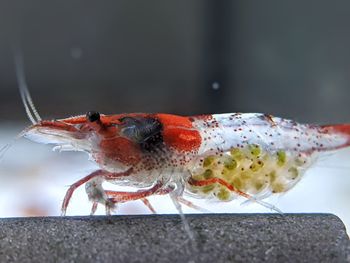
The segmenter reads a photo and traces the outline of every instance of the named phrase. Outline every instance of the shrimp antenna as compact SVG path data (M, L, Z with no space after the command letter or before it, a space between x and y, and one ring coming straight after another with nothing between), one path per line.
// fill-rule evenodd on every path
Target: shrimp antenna
M27 115L32 124L36 124L37 122L41 121L41 117L35 107L31 97L26 83L22 55L19 48L14 48L14 60L15 64L16 76L17 80L22 101ZM11 148L15 141L24 136L29 128L27 128L21 132L9 143L0 148L0 161L2 160L7 150Z
M16 76L20 93L23 104L25 108L26 113L30 121L34 124L41 121L41 117L36 109L29 92L25 77L24 68L23 58L19 48L15 50L14 55L14 59L16 72Z
M12 146L17 140L24 136L26 132L31 128L29 127L28 127L22 131L16 136L15 135L15 139L14 137L11 142L7 143L7 144L0 148L0 161L2 160L5 154Z

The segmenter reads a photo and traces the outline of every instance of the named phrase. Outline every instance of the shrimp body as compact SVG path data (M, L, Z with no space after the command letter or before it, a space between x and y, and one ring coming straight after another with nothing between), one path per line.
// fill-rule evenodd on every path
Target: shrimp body
M62 150L78 150L87 152L101 168L72 185L67 192L62 208L64 214L72 194L76 188L85 183L88 196L93 203L92 213L100 202L110 209L117 203L140 199L150 207L146 197L152 195L170 194L176 202L186 193L202 198L216 198L220 200L228 201L239 195L257 201L256 195L264 193L279 193L287 191L297 183L305 170L313 163L322 152L330 151L349 146L350 125L323 126L300 124L292 121L263 114L244 114L238 113L194 116L188 117L166 114L135 114L101 115L96 112L88 112L86 116L79 116L53 121L41 121L28 128L25 136L35 141L55 144ZM102 181L108 181L115 184L133 186L141 189L133 193L109 191L102 188Z
M280 193L291 189L310 165L315 162L320 154L350 146L350 124L322 126L302 124L264 114L243 114L239 113L206 115L186 117L168 114L151 114L139 113L108 115L102 115L92 110L85 115L56 120L43 120L36 109L28 90L25 79L24 68L21 52L17 50L15 57L16 74L22 101L27 115L32 125L15 138L24 136L36 142L54 144L56 149L63 151L85 151L100 168L71 185L67 191L62 206L62 214L65 214L70 200L75 190L84 184L87 195L92 204L91 214L95 213L98 204L104 204L108 213L119 203L140 199L151 211L155 211L146 198L152 195L160 195L169 194L184 221L180 203L187 205L193 208L200 208L181 197L186 193L202 198L215 198L225 201L241 196L278 211L276 208L262 201L257 195L263 193ZM104 181L119 185L134 186L140 190L134 192L108 191L101 186ZM0 157L12 145L7 143L0 151ZM186 223L187 232L191 234Z
M202 158L192 171L192 178L198 181L218 178L227 182L243 192L254 195L263 193L264 197L271 193L282 193L292 188L299 180L303 174L317 159L323 152L349 146L349 137L348 132L349 126L345 125L329 126L323 126L300 124L293 121L262 114L246 114L236 113L234 114L223 114L195 117L194 126L201 131L202 144L198 154ZM188 187L191 192L202 197L212 197L222 200L230 200L236 196L234 192L230 191L224 186L215 183Z

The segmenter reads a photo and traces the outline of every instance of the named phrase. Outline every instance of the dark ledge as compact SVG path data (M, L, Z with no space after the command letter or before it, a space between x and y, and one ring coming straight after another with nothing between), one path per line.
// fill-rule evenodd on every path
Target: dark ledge
M189 241L188 235L184 232L180 218L176 215L118 216L106 217L102 216L88 217L9 218L0 220L0 261L17 262L350 262L350 243L343 224L340 219L333 215L325 214L287 214L282 216L274 214L201 214L201 215L186 215L195 236L195 242Z

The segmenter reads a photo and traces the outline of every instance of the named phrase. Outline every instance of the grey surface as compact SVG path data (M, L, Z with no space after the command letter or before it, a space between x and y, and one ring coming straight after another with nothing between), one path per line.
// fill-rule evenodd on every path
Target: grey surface
M183 230L181 221L177 215L86 217L13 218L0 220L0 255L1 261L30 262L349 262L349 240L343 224L337 216L326 214L295 214L291 215L259 214L218 214L204 215L186 215L195 236L195 243L191 242Z

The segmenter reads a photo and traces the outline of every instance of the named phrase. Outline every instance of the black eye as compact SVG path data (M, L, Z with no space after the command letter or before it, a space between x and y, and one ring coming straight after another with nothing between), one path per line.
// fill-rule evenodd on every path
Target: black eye
M94 122L100 120L100 114L98 112L94 111L90 111L86 113L86 117L90 122Z

